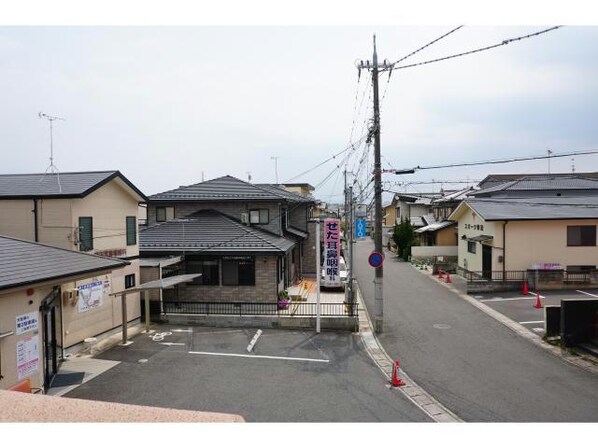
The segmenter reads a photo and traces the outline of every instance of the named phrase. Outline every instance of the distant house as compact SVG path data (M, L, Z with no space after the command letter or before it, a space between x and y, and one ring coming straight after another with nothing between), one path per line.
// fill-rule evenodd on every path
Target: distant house
M141 258L180 257L179 272L204 274L193 283L179 286L173 294L180 300L217 301L276 301L277 294L302 276L316 275L315 234L309 223L315 201L311 198L294 193L272 184L252 184L230 176L219 178L150 196L148 211L148 227L140 232Z
M63 300L54 301L61 355L81 344L87 337L95 337L114 329L120 325L118 314L120 299L109 297L111 293L139 284L139 244L138 237L139 205L146 202L146 196L118 171L63 173L0 175L0 234L78 252L126 260L126 263L116 263L114 269L99 276L95 274L59 284ZM139 294L129 294L127 300L129 313L128 320L133 321L140 317ZM91 304L85 301L91 294L94 298Z
M122 324L120 309L120 300L108 296L112 286L113 273L127 268L132 262L88 254L8 237L0 236L0 389L6 389L21 381L28 379L34 388L49 388L68 345ZM132 320L139 316L139 305L137 300L137 311L131 306L127 319ZM72 286L79 285L78 293Z
M469 196L482 197L506 197L555 196L562 196L595 195L598 183L598 172L591 172L587 173L558 173L548 174L544 173L532 174L490 174L480 182L475 190L469 193Z
M461 203L448 219L458 221L458 266L471 271L483 272L485 276L490 276L493 271L519 271L536 268L540 266L560 266L563 270L576 272L596 269L598 264L597 228L598 224L598 196L578 197L548 197L511 198L476 198L468 199Z

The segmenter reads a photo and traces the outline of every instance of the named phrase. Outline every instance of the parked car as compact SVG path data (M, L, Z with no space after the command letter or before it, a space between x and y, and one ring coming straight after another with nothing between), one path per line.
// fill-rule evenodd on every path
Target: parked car
M344 258L341 256L339 259L339 273L340 275L338 281L332 281L326 278L326 268L322 266L321 273L321 277L320 284L321 288L340 288L344 290L348 277L348 270Z

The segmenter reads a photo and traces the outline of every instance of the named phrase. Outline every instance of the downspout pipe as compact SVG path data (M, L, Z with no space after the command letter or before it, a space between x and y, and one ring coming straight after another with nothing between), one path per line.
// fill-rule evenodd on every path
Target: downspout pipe
M509 221L505 220L503 224L503 252L503 281L506 281L506 225L507 225Z
M39 238L38 219L38 204L37 199L33 199L33 205L34 225L34 240L35 242L39 242Z

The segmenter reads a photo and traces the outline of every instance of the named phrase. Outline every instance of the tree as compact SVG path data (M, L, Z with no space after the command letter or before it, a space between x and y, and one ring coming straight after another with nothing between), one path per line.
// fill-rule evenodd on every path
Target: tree
M393 231L393 239L397 247L398 253L399 258L403 258L406 262L411 253L411 246L414 245L415 235L414 229L410 222L406 219L402 219L400 223L395 225Z

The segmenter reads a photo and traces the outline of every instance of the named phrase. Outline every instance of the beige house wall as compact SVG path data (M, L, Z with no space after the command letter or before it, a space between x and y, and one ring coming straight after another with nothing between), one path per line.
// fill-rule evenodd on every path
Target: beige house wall
M79 217L93 217L93 244L94 252L98 250L121 249L126 249L126 257L139 256L139 235L137 235L137 245L126 246L126 216L135 216L139 220L138 201L123 187L114 179L82 199L72 199L72 219L71 224L74 229L79 226Z
M527 270L532 264L543 263L559 263L566 269L568 265L598 265L598 246L582 247L584 246L567 247L567 226L594 225L598 226L598 219L585 219L583 220L529 221L512 221L507 224L506 239L506 265L508 270Z
M503 270L503 264L498 258L503 255L502 246L502 223L498 222L487 222L472 210L468 208L458 221L458 265L472 271L482 271L482 244L488 245L492 246L492 270L498 271ZM472 238L481 235L488 235L494 238L484 243L476 243L476 254L468 253L468 241L462 237Z
M383 225L388 226L394 226L397 222L397 209L396 205L392 204L384 208L384 215L385 217L383 221Z
M3 219L0 219L0 235L13 236L11 237L32 241L34 240L34 216L33 211L34 207L33 200L28 199L22 200L0 200L0 215Z
M457 238L455 226L451 226L446 228L438 230L436 233L436 246L454 246L458 243L456 243Z
M76 240L74 232L75 228L72 224L72 199L40 199L38 202L38 242L70 250L78 250L78 247L74 244Z
M17 344L31 336L38 338L38 358L37 369L28 376L31 382L32 387L42 387L44 363L43 352L43 335L41 317L39 310L42 301L52 290L51 285L46 287L34 288L32 295L28 296L25 289L14 292L0 293L0 333L12 331L13 335L0 339L1 370L0 389L6 389L21 381L18 377L17 366ZM16 331L16 316L36 312L38 317L38 329L29 331L17 336Z

